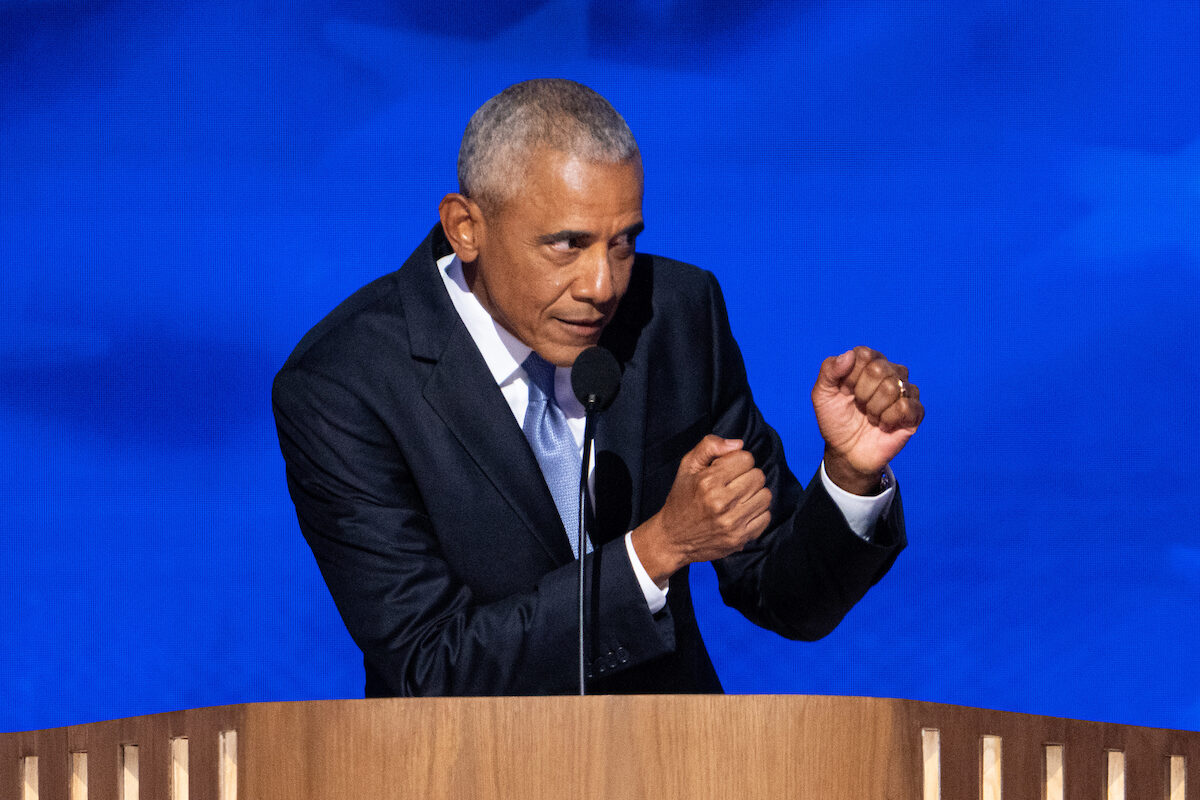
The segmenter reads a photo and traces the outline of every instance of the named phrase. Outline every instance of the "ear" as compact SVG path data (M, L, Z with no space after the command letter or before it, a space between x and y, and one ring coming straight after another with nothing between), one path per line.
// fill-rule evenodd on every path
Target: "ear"
M483 216L477 203L461 193L452 193L445 196L439 205L439 214L444 232L451 246L462 262L468 264L474 262L478 256L481 242L484 232Z

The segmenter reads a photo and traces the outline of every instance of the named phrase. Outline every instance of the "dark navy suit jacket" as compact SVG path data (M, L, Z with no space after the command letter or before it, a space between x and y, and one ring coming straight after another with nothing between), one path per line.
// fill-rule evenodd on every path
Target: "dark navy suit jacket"
M435 261L450 250L438 225L401 268L356 292L304 337L275 379L273 398L279 437L299 521L349 631L364 653L367 695L474 695L567 693L577 688L576 566L565 533L528 443L444 289ZM588 597L590 692L709 692L722 690L696 625L685 568L671 579L667 607L651 616L630 564L622 536L662 508L682 456L709 432L746 441L773 492L771 527L744 551L715 562L723 599L756 623L791 638L812 639L826 635L891 564L905 542L898 498L868 543L854 535L816 478L805 492L785 463L782 445L753 402L717 283L710 273L668 259L638 254L628 291L602 339L624 368L619 395L597 424L596 511Z

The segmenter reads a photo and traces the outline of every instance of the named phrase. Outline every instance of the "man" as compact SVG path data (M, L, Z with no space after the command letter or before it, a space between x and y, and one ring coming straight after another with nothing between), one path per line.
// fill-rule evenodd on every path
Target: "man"
M623 120L599 94L571 81L541 80L514 85L484 105L468 124L459 157L460 191L442 199L439 224L400 269L359 290L305 336L276 378L273 397L280 440L300 524L349 630L364 653L368 695L533 694L570 692L576 685L576 552L574 522L554 460L570 457L579 473L583 409L569 391L569 369L582 350L599 343L614 354L624 370L620 392L598 423L591 492L595 511L583 549L589 566L589 692L693 692L721 690L696 625L686 576L690 562L713 560L724 599L755 622L794 639L823 637L887 570L905 542L899 504L887 465L915 430L924 412L906 370L864 347L825 360L811 394L826 447L822 467L805 492L786 466L781 443L754 405L716 281L696 268L634 251L642 220L642 166L636 144Z

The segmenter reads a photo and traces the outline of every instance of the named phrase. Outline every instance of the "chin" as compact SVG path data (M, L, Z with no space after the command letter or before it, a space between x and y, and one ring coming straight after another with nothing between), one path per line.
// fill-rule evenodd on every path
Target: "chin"
M578 356L585 350L594 345L590 344L569 345L564 344L552 344L541 347L533 348L546 360L558 367L571 367Z

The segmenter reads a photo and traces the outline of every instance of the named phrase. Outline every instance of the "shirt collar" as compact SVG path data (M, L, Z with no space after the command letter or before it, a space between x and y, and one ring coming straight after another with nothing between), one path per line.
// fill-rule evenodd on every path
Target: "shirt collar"
M523 372L518 376L517 372L532 350L495 321L470 290L466 282L461 260L454 253L437 260L441 276L453 304L484 359L491 374L498 385L504 386L516 377L524 377Z
M521 365L533 350L495 321L467 286L462 263L455 253L436 260L440 275L452 302L482 356L495 382L503 389L515 383L524 387L527 375ZM586 411L573 392L570 368L557 367L555 371L555 392L557 403L569 419L583 419Z

